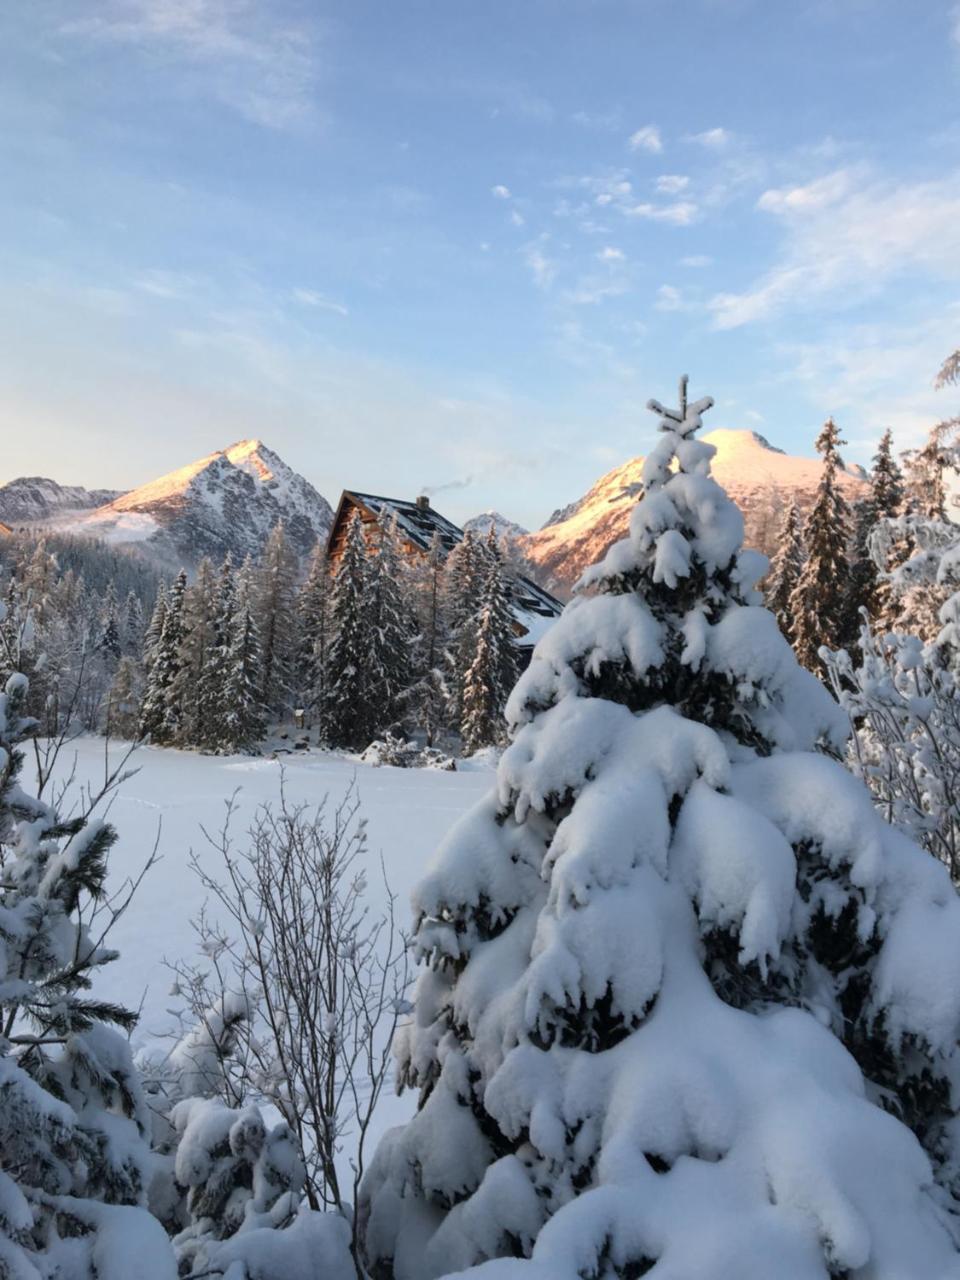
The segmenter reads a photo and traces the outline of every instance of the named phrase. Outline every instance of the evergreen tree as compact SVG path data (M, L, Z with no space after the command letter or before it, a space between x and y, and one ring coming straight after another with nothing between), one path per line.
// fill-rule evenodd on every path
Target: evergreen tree
M487 548L488 566L477 619L475 656L466 674L464 685L461 733L465 747L469 752L501 741L504 733L503 713L507 698L516 680L517 671L513 616L510 610L508 590L498 548L494 543Z
M774 614L782 634L792 641L792 619L790 602L803 568L805 557L800 510L796 501L791 501L785 511L778 537L777 548L766 582L765 596L767 608Z
M130 590L127 595L124 605L122 617L122 650L125 655L137 659L141 658L144 640L144 613L142 601L134 591Z
M229 664L229 655L234 641L238 609L236 584L231 557L228 553L221 565L214 591L211 636L200 679L198 699L204 708L204 731L200 741L202 748L213 750L222 749L228 737L225 724L228 708L224 690Z
M239 606L232 625L232 638L227 658L223 692L224 708L220 733L220 748L230 751L254 751L266 732L264 709L262 698L263 683L263 655L256 623L248 606Z
M893 566L885 561L881 564L877 563L877 552L872 540L877 525L880 521L894 519L900 515L904 499L903 475L894 455L892 445L892 431L888 428L882 437L873 461L870 502L874 519L872 528L865 531L861 528L858 540L862 543L866 538L866 551L872 566L864 571L872 575L867 606L871 619L880 620L883 630L885 622L894 623L896 610L891 605L890 587L887 575ZM909 548L903 544L896 559L907 559L910 553Z
M254 615L262 645L262 702L270 712L280 716L288 709L295 682L295 665L297 648L296 627L296 593L298 569L297 557L280 521L271 531L263 552L255 579Z
M141 703L143 695L143 680L141 668L135 658L125 654L119 661L108 694L104 720L104 729L107 735L131 740L137 737L139 729Z
M822 666L817 651L827 640L834 642L842 632L847 616L849 509L837 482L837 473L843 464L838 450L842 442L839 431L832 419L828 419L816 441L816 447L823 459L823 468L814 504L807 518L804 533L807 559L790 599L790 610L793 620L793 644L801 663L809 669L815 670Z
M213 566L208 557L203 557L198 565L195 581L185 590L182 617L182 636L177 656L177 671L170 688L169 702L178 709L177 741L183 746L203 746L211 737L211 719L217 713L218 689L211 679L210 659L217 642L216 626L218 583Z
M188 692L176 684L180 668L180 654L184 636L184 603L187 586L186 572L181 570L174 582L163 607L163 619L159 637L151 653L140 720L140 737L147 738L154 743L164 745L176 741L182 722L182 706L178 696L189 696Z
M414 562L410 571L410 590L416 617L417 632L413 649L412 665L414 676L407 703L414 721L425 732L427 745L433 745L440 733L448 727L447 710L450 698L446 680L450 634L446 613L444 588L446 555L439 533L434 533L427 556Z
M377 554L369 560L369 593L372 609L370 651L367 664L371 703L374 713L374 733L380 733L402 717L412 678L412 650L415 626L407 593L407 581L399 545L396 516L383 511L378 520Z
M298 599L298 638L297 679L298 697L301 706L312 710L321 743L326 740L325 710L327 695L327 667L331 636L330 601L330 575L324 547L318 544L312 556L307 576Z
M360 1193L367 1267L379 1279L459 1273L479 1264L482 1280L767 1277L947 1277L957 1270L957 1153L950 1085L959 1066L960 990L941 976L958 952L960 904L943 867L881 821L864 786L816 746L841 747L847 719L812 674L802 669L752 586L766 561L742 547L743 517L708 473L715 448L694 438L710 399L687 405L684 379L678 413L652 402L663 435L644 463L644 495L632 514L629 532L584 579L587 588L543 638L507 705L513 733L492 792L455 826L414 895L417 951L424 965L411 1018L396 1040L399 1081L420 1091L417 1114L383 1139Z
M150 622L143 639L143 652L144 662L147 667L151 667L155 660L163 630L167 609L167 590L165 584L161 583L159 587Z
M452 724L460 725L463 717L463 698L466 675L475 657L477 644L477 619L485 567L483 548L469 528L460 543L452 550L447 558L445 579L445 603L450 636L450 643L447 655L449 706L448 713Z
M379 712L374 703L375 692L369 667L373 625L369 565L361 517L355 509L348 524L343 553L339 562L332 590L331 611L333 638L330 648L324 713L332 745L362 750L372 740Z
M136 1264L127 1237L156 1258L170 1252L162 1228L144 1210L150 1159L146 1138L149 1119L125 1035L137 1021L131 1011L89 993L98 969L117 955L104 946L94 909L106 896L107 855L116 838L110 825L80 816L65 820L49 805L28 794L20 784L24 742L38 727L23 714L27 693L26 679L14 673L0 695L0 951L0 1010L3 1020L0 1042L0 1274L13 1280L106 1275L133 1274ZM173 1276L173 1269L156 1266L142 1274Z

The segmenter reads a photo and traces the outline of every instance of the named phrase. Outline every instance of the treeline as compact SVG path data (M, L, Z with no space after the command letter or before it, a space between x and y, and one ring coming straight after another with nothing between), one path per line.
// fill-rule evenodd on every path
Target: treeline
M270 722L286 721L300 708L321 745L359 751L383 735L419 736L429 745L455 732L469 751L499 740L504 704L517 675L510 573L493 533L482 542L470 534L448 555L437 537L424 557L411 560L401 549L395 519L382 518L370 543L357 513L348 528L343 555L332 577L323 549L318 546L302 581L296 556L280 524L273 530L260 560L234 567L228 558L218 569L204 559L190 584L184 572L158 598L145 640L142 671L133 660L119 662L111 698L114 731L163 744L217 751L251 750L261 741ZM135 722L128 712L139 704Z
M50 537L19 536L0 538L0 679L17 669L30 678L27 712L38 720L44 735L55 734L68 725L94 731L103 728L109 692L119 663L125 658L138 663L142 653L145 620L153 606L160 581L154 571L141 559L93 540L58 536Z
M924 447L894 455L890 430L884 434L874 456L867 495L852 505L844 496L838 483L843 441L832 418L825 423L815 444L825 463L814 502L805 518L794 503L786 509L765 587L766 601L805 667L822 673L821 646L858 652L865 617L878 633L910 633L929 643L941 630L940 610L950 592L946 584L926 582L891 590L891 577L914 558L919 548L917 529L925 524L947 522L947 473L954 465L954 450L947 444L942 427L933 429Z

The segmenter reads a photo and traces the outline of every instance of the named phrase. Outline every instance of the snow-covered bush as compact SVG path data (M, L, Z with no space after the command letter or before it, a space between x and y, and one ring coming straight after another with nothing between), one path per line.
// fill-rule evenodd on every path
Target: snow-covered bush
M609 1280L646 1275L665 1280L936 1280L960 1277L953 1199L958 1179L953 1093L960 1026L960 904L944 869L878 816L867 789L834 758L847 736L847 717L813 675L802 669L753 589L765 559L742 549L742 517L708 473L714 448L693 438L709 399L688 406L684 381L679 413L653 403L663 435L647 461L630 532L582 581L581 593L541 642L511 698L512 743L500 761L496 790L455 826L415 894L417 952L424 964L412 1018L396 1037L400 1080L420 1093L417 1115L381 1143L360 1195L366 1258L376 1280L423 1280L475 1268L490 1280Z
M823 656L836 696L849 714L854 728L850 764L869 786L886 821L896 825L946 865L955 883L960 884L960 691L953 670L943 660L943 650L926 646L918 636L892 634L876 638L866 622L861 631L861 659L855 663L847 652L823 650Z
M161 1226L144 1209L152 1167L148 1141L149 1115L126 1038L115 1029L130 1030L136 1015L89 993L98 968L117 957L103 942L124 901L106 896L107 855L115 840L115 830L86 811L64 821L54 806L28 793L20 784L24 742L37 725L22 714L28 690L25 678L14 673L0 695L0 1169L0 1275L11 1280L125 1280L134 1274L146 1280L168 1280L175 1275L173 1256Z
M382 738L376 740L369 745L360 757L363 763L377 767L384 766L407 768L431 768L455 772L456 764L454 759L435 747L427 745L422 746L416 742L393 736L389 732Z

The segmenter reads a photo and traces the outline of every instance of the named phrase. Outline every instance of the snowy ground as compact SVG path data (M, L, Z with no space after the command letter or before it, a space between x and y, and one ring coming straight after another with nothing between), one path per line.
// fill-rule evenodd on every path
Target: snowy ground
M109 940L120 952L120 960L101 970L95 994L143 1009L134 1044L171 1029L171 974L163 967L164 958L196 957L196 942L190 924L205 896L188 862L193 848L212 871L218 871L219 855L207 845L200 826L214 832L222 825L225 800L236 791L238 808L232 829L241 837L257 805L277 797L281 764L275 760L244 757L209 757L181 751L142 747L131 761L141 771L124 785L109 815L120 836L111 856L111 874L114 887L141 868L160 829L161 862L153 868ZM454 773L366 766L334 755L314 753L282 760L290 800L316 802L328 793L335 802L355 776L369 833L371 906L383 903L379 862L381 852L407 926L409 893L434 849L455 820L493 784L492 770L483 766ZM66 774L75 762L78 783L95 782L104 776L104 741L92 737L79 739L62 757L59 774ZM413 1105L412 1096L397 1100L392 1092L384 1097L375 1127L378 1133L399 1121Z

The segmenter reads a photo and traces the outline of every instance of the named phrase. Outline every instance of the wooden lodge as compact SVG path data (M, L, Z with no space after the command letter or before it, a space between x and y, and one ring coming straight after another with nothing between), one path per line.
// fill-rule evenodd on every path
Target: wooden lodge
M425 495L412 500L398 499L354 491L343 491L327 544L326 556L333 572L342 554L348 523L354 511L359 511L369 543L374 546L379 533L378 519L383 512L396 517L398 533L404 553L411 557L421 557L427 554L436 534L447 555L462 540L465 532L434 509ZM562 612L564 604L527 577L516 578L513 605L518 648L531 650L543 632Z

